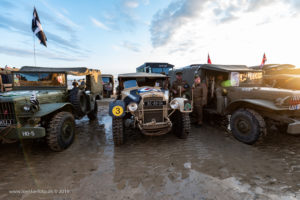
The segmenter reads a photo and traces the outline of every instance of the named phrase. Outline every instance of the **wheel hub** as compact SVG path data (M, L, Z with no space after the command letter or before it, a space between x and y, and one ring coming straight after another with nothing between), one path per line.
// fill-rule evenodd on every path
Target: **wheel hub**
M238 125L237 123L237 128L238 128L240 132L245 133L249 132L251 128L250 127L249 123L245 120L239 120Z
M65 123L62 130L62 135L65 140L68 140L72 134L73 130L72 126L68 123Z

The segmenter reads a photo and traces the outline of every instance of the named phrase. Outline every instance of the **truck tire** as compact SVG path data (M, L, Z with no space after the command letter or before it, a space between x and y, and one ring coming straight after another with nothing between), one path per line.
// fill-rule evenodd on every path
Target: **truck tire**
M75 137L75 122L74 118L72 114L68 112L59 112L52 118L48 125L46 139L47 143L51 150L56 151L61 151L65 149L70 146L73 142Z
M182 113L178 111L175 111L172 122L172 130L174 134L178 137L182 139L186 139L188 136L190 132L191 126L190 118L188 113Z
M253 110L249 109L239 109L232 114L230 121L230 126L233 136L239 141L250 145L255 143L261 136L266 134L266 125L264 120L260 114Z
M76 115L80 116L84 116L86 114L88 106L87 104L88 104L86 95L84 91L79 89L80 88L75 88L70 91L70 101L72 104L74 106Z
M98 109L97 99L95 102L94 108L91 112L90 111L87 115L90 121L91 120L92 121L97 119Z
M124 127L123 118L115 118L115 116L112 120L112 125L113 139L115 146L119 146L123 144L124 142Z

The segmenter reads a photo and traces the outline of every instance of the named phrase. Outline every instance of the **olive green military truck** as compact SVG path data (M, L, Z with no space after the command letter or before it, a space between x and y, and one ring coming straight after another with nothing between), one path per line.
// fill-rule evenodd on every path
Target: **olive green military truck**
M270 64L266 65L262 66L264 67L259 66L255 66L250 68L257 69L262 69L263 73L263 85L269 87L287 89L296 90L300 90L300 68L296 68L296 66L289 64Z
M121 145L124 141L124 132L125 128L138 128L142 134L149 136L156 136L165 134L171 131L180 138L187 138L190 131L190 121L189 114L192 110L192 103L188 99L182 98L175 98L171 100L169 95L169 91L167 87L168 83L168 77L162 74L140 73L131 73L127 74L121 74L118 76L119 84L117 91L117 96L116 100L110 103L109 112L112 117L113 138L115 145Z
M84 67L78 68L55 68L29 67L25 66L16 72L12 72L13 76L13 90L5 93L0 93L0 139L4 142L13 142L22 139L26 139L45 138L47 143L52 150L57 151L62 151L72 144L75 136L75 119L80 119L86 115L91 120L97 119L97 100L102 99L102 85L101 74L99 70L91 70ZM76 76L85 76L86 83L73 83L73 88L69 89L67 85L69 75L73 77Z
M201 64L192 65L179 69L170 72L171 82L174 81L176 71L179 70L183 72L183 78L192 84L194 75L199 74L203 82L207 84L208 90L208 98L207 105L204 110L210 114L215 114L221 116L230 116L230 129L234 137L238 140L247 144L253 144L262 136L267 134L267 129L273 125L277 126L279 130L292 134L300 134L300 90L281 89L270 87L265 87L263 83L263 75L262 70L249 68L243 65L223 65Z

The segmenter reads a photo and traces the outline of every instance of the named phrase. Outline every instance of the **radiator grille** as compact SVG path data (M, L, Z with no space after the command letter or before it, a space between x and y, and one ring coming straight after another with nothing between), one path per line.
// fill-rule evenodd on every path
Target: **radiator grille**
M0 102L0 127L5 127L16 124L16 119L14 107L14 103L12 102Z
M166 105L166 102L162 100L164 99L161 97L150 97L144 99L144 123L148 123L153 121L151 120L155 119L156 122L162 122L164 121L163 116L163 106Z

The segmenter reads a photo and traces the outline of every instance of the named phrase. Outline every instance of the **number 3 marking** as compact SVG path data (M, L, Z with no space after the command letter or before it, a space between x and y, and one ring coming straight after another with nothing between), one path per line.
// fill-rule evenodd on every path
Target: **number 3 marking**
M113 107L112 111L113 115L117 116L121 116L123 113L123 108L120 106L116 106L114 107Z

